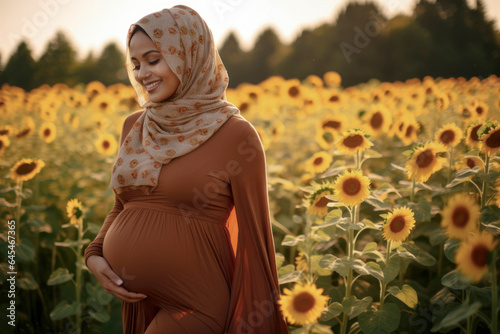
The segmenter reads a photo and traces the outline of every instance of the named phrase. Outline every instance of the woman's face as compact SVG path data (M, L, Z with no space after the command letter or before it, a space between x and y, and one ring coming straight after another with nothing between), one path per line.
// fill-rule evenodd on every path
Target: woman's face
M163 57L161 53L149 37L141 31L137 31L132 38L129 45L131 60L134 65L134 74L136 81L140 83L147 91L152 102L160 102L164 101L173 95L180 83L179 79L173 72Z

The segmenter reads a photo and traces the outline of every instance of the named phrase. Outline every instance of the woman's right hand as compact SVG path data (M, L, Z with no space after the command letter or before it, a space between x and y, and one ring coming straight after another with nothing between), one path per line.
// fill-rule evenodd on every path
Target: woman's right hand
M133 303L138 302L147 297L146 294L130 292L122 286L123 281L110 266L104 257L93 255L87 259L87 266L94 275L100 284L107 293L111 294L124 301Z

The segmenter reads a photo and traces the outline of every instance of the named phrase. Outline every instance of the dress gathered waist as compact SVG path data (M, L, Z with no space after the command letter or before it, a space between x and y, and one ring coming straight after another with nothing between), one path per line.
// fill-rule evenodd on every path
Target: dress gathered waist
M162 211L167 213L174 214L182 216L188 223L190 219L195 219L205 221L219 225L224 226L226 225L226 220L224 219L212 217L201 213L189 210L185 210L176 206L172 206L161 204L142 202L138 202L131 201L124 203L124 209L133 208L138 208L145 209Z

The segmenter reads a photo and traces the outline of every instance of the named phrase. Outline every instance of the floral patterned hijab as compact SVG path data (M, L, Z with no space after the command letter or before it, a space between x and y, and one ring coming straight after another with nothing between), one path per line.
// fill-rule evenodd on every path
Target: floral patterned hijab
M125 139L112 170L110 187L118 193L129 190L140 190L149 195L157 186L162 165L167 164L173 159L186 154L196 149L215 133L232 115L240 114L239 109L226 100L226 91L229 81L227 72L220 58L210 29L197 12L186 6L178 5L171 8L149 14L130 27L127 38L126 64L129 78L138 95L139 103L146 110L135 123ZM152 102L143 86L135 80L128 46L131 35L136 25L142 27L162 54L168 65L179 78L180 83L175 93L168 100L158 103Z

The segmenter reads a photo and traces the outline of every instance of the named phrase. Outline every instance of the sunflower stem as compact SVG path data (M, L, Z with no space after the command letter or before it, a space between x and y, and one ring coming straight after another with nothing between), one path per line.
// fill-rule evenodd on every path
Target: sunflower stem
M18 192L16 195L16 208L17 206L15 221L16 226L20 226L21 208L22 202L22 198L20 195L22 192L23 185L23 181L19 181L18 184ZM20 230L19 228L16 234L15 233L16 241L16 245L19 245L19 238Z
M412 184L411 192L410 197L410 202L413 203L414 203L415 192L415 188L416 180L414 177Z
M360 153L358 149L356 152L356 169L360 169Z
M493 252L491 262L492 285L492 314L491 333L498 333L498 293L497 278L496 263L497 251L496 248Z
M453 146L450 147L449 158L449 170L447 183L448 185L451 181L452 171L453 153Z
M485 207L486 199L487 183L485 178L483 181L481 195L481 210ZM490 156L488 155L486 155L485 164L485 177L487 177L489 173L489 168ZM478 227L481 232L481 225L480 222Z
M81 297L82 283L83 285L82 278L82 269L81 265L82 261L82 246L81 242L83 234L83 220L84 219L80 218L78 224L78 243L77 248L76 269L76 302L78 306L78 310L76 314L76 318L77 334L81 333L82 322L81 313Z
M437 270L438 278L441 278L442 267L443 259L444 248L444 244L443 244L441 245L440 246L439 257L438 261Z
M348 258L351 262L353 258L354 242L354 231L351 227L348 230ZM346 282L346 291L345 298L349 298L351 295L351 289L353 278L352 265L349 268L348 276ZM350 210L351 218L351 222L354 222L354 224L357 224L358 217L358 206L354 206L352 210ZM344 311L343 320L341 326L341 333L344 334L346 333L349 317Z
M380 296L380 308L378 309L382 310L383 308L385 297L386 288L386 284L382 279L381 283L382 286ZM387 268L389 262L391 250L391 246L392 242L390 239L387 243L386 258L386 262L385 264Z

